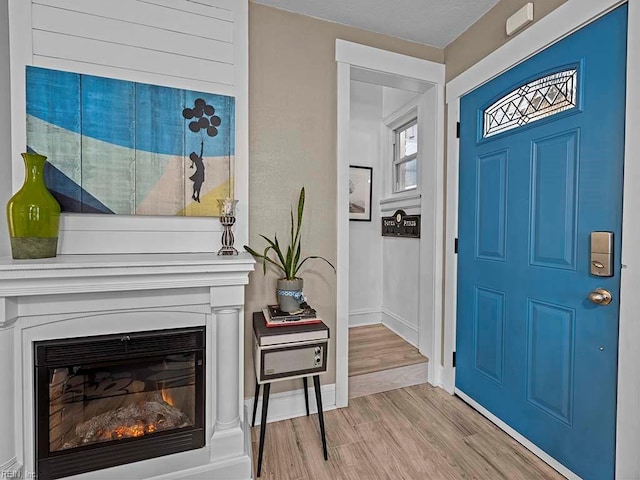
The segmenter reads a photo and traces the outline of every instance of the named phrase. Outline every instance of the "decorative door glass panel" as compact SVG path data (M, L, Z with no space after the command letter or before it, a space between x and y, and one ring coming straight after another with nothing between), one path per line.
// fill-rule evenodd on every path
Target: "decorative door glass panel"
M542 119L573 108L577 107L577 68L572 68L540 78L521 86L504 96L483 111L483 134L484 138L513 129L525 124Z

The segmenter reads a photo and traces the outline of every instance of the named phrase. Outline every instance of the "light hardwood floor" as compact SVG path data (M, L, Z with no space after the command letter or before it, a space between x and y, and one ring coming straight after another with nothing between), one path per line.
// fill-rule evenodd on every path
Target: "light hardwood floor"
M261 479L278 480L418 480L497 479L529 480L562 479L563 477L460 400L437 388L424 384L352 399L347 408L324 412L329 458L325 463L323 458L317 414L269 424L267 428ZM257 463L259 427L252 429L254 468Z
M428 359L419 353L418 349L413 346L382 324L355 327L349 328L349 364L348 397L352 398L428 382Z
M382 324L349 328L349 376L354 376L422 363L429 361L417 349Z

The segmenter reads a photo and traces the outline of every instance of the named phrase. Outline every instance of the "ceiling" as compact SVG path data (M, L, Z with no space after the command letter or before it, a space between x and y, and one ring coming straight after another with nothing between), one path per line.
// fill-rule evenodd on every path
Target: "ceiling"
M404 39L441 48L445 47L468 28L500 0L253 0L257 3L289 11Z

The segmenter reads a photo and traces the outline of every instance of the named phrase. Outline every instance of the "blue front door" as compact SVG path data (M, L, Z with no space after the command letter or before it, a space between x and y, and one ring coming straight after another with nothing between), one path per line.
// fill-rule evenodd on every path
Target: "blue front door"
M585 479L610 479L614 477L618 327L622 199L627 9L625 4L463 97L461 103L457 348L456 388L474 400L572 471ZM596 231L614 232L613 277L602 277L590 273L590 233ZM613 301L605 306L589 300L589 294L599 287L612 293Z

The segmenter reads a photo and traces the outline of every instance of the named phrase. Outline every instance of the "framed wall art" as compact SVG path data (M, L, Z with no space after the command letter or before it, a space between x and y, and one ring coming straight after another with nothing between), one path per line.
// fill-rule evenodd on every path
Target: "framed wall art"
M233 196L233 167L235 143L235 105L233 97L28 66L26 72L27 149L47 157L48 163L45 172L45 183L65 212L118 214L123 215L213 216L218 214L217 199Z
M349 175L349 219L357 221L371 221L372 185L372 167L356 166L350 166Z

